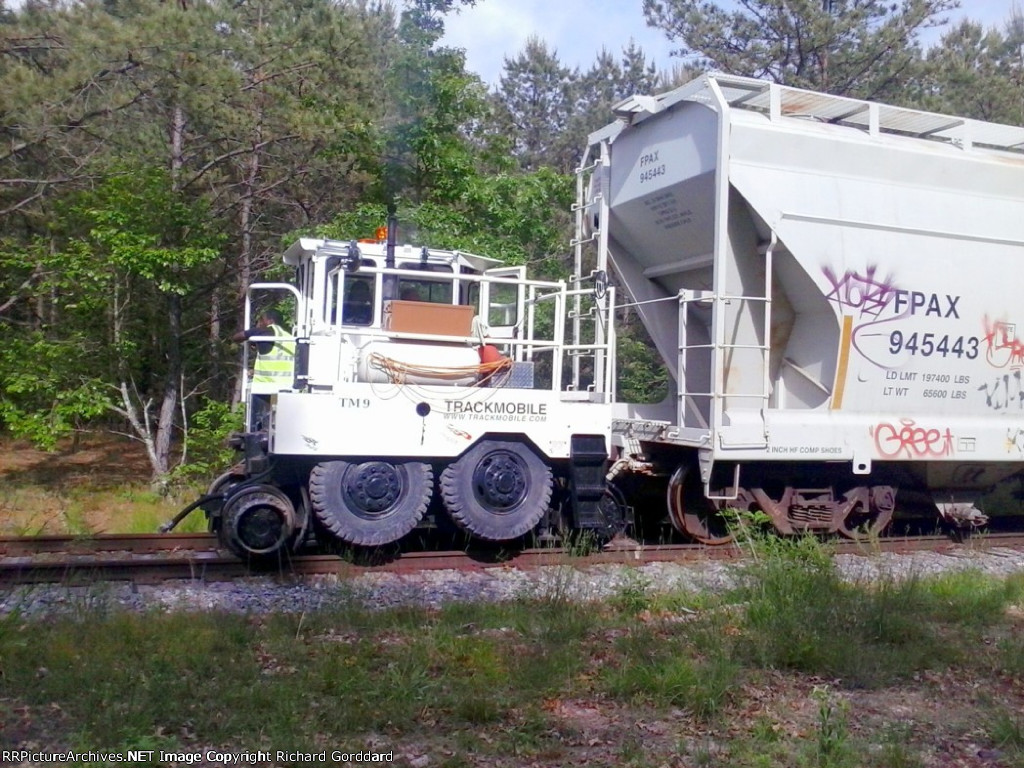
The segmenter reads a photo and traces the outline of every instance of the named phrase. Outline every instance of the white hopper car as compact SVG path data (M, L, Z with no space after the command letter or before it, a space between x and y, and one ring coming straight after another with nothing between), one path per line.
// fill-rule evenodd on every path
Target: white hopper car
M592 135L579 179L578 256L615 271L672 375L675 396L658 406L616 405L612 437L620 458L612 474L653 469L669 476L667 511L675 527L709 543L727 539L717 511L727 508L761 510L781 532L816 530L856 535L885 527L899 498L929 498L946 518L977 525L985 518L974 502L991 485L1021 469L1024 456L1024 306L1017 294L1024 282L1024 129L843 98L737 77L709 74L662 96L634 96L616 107L617 121Z

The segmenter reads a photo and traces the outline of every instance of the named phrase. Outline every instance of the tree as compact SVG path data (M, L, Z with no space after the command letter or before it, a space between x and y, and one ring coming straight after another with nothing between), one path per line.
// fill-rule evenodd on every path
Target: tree
M573 148L573 168L577 165L590 133L614 120L612 109L615 104L634 94L652 94L662 89L662 79L652 63L648 63L642 49L631 40L628 46L623 48L620 60L606 49L602 48L591 67L573 83L574 102L576 107L567 127L567 134Z
M966 20L943 36L939 44L929 51L923 85L922 106L931 110L951 113L988 121L1024 125L1024 18L1017 12L1008 20L1004 33L995 28L985 31L979 23Z
M571 118L576 110L578 93L574 86L579 77L578 69L570 69L562 65L555 50L551 50L542 40L535 36L528 39L523 50L513 59L506 58L494 100L498 130L512 137L514 154L523 170L532 171L546 165L567 174L574 169L574 145L568 137Z
M247 282L262 253L278 249L281 234L359 195L358 177L338 184L370 120L374 78L352 53L364 41L363 28L377 18L325 0L259 0L251 3L201 2L184 7L152 0L108 0L97 2L28 6L0 29L0 184L0 219L4 224L4 270L0 277L0 323L10 330L0 341L1 357L34 354L34 361L52 360L48 373L33 365L34 389L25 377L4 388L9 396L0 413L8 427L25 434L48 418L55 433L97 415L95 409L68 408L80 379L115 395L109 399L137 437L146 442L157 478L169 470L173 431L184 426L186 395L220 357L218 295L228 289L232 309L240 305L238 275ZM206 314L213 342L198 351L193 342ZM80 355L42 354L46 350L88 350Z
M922 56L918 38L923 30L946 23L943 14L958 7L958 0L739 0L731 11L719 3L703 0L644 0L644 12L649 24L665 31L670 40L681 42L680 54L697 58L702 67L765 79L793 86L868 99L898 102L904 100L903 85L913 77Z

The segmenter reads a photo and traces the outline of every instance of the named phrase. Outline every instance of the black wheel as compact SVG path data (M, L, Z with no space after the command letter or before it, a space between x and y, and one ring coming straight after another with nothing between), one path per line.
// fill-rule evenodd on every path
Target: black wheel
M292 502L279 488L267 485L245 486L229 496L223 508L221 524L218 534L222 544L241 559L271 559L286 547L295 529L295 514Z
M220 530L221 515L225 502L233 487L244 481L245 477L242 469L236 466L217 477L210 485L204 495L211 497L221 497L202 506L207 518L207 530L212 533L216 533Z
M232 487L245 480L245 472L243 464L237 464L216 478L210 485L207 490L205 495L228 494Z
M536 526L549 506L552 492L552 473L544 461L525 445L517 442L484 440L475 445L458 460L444 469L441 476L441 492L448 513L460 527L481 538L498 541L513 539L524 535Z
M625 532L630 522L628 518L628 508L623 493L615 486L608 483L599 504L600 513L604 523L604 527L601 531L605 537L609 540Z
M309 486L313 511L317 518L331 534L349 543L366 546L378 546L396 541L411 531L422 518L429 504L433 483L433 474L429 465L418 462L391 463L382 461L372 461L358 464L340 460L317 464L312 471Z

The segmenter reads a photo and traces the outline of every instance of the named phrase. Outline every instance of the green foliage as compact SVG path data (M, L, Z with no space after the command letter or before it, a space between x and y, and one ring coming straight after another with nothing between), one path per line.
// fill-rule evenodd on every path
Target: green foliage
M713 652L704 657L696 657L689 645L685 636L674 638L639 630L630 634L620 644L621 662L603 668L603 687L610 696L627 701L642 701L658 707L686 707L698 718L707 719L720 712L729 700L730 691L736 683L741 669L737 663L721 652Z
M668 396L669 374L658 352L648 338L643 338L637 328L633 327L618 335L617 340L618 357L617 362L617 400L621 402L642 403L653 403L660 402Z
M1015 600L1014 581L1002 582L987 578L979 572L968 570L939 575L924 584L922 604L934 621L951 624L979 627L989 626L1001 618L1006 606Z
M231 390L222 345L210 342L226 313L237 317L240 284L256 280L283 233L357 198L369 186L353 155L373 145L376 86L363 58L350 52L394 22L385 10L315 0L202 3L186 7L152 0L31 6L9 18L11 26L0 34L0 129L9 140L0 156L0 217L4 217L5 247L0 250L0 319L7 337L42 333L47 342L71 347L84 335L96 344L78 374L89 380L125 386L132 406L119 397L116 406L152 426L163 470L180 398L201 381L201 389L226 399ZM78 381L55 370L48 378L74 388Z
M0 422L16 437L28 439L40 447L52 450L59 439L105 413L111 402L109 389L96 377L91 356L97 348L96 341L85 336L70 336L67 340L51 341L38 332L24 337L9 336L0 341Z
M622 612L637 615L649 609L652 605L651 584L650 580L631 571L611 599L611 604Z
M386 733L390 744L430 743L439 753L458 752L479 763L485 757L564 764L595 759L640 766L655 749L662 759L674 749L686 764L821 768L864 766L919 768L914 733L931 745L961 742L965 723L975 744L980 727L1003 760L1016 766L1024 752L1021 721L1005 674L964 660L987 653L963 611L936 618L930 596L956 601L969 590L918 581L907 594L920 594L924 609L908 605L913 620L928 625L939 619L943 643L970 652L934 658L942 674L908 684L909 701L941 691L958 699L942 705L965 707L936 722L931 707L893 720L883 704L901 678L889 676L883 693L844 694L847 678L832 683L766 670L742 650L746 603L729 604L709 595L696 615L640 616L629 603L618 608L574 600L525 599L500 603L449 603L440 608L367 608L345 588L321 594L325 610L252 616L205 612L126 614L105 590L76 591L64 605L73 615L37 620L20 610L18 594L7 596L11 612L0 617L0 698L39 716L59 707L62 716L47 722L48 738L70 735L79 749L118 745L186 750L204 742L249 749L306 749L321 742L337 749L364 750ZM820 554L803 544L764 557L797 579L800 571L823 572ZM873 651L848 634L847 654ZM1012 634L1015 625L1003 617L990 630ZM1009 583L989 590L1018 596L1019 584ZM872 585L849 585L868 600Z
M924 768L925 762L916 754L912 744L912 729L907 723L894 723L884 732L880 752L875 763L881 768Z
M579 78L579 72L563 66L554 50L538 37L530 36L521 53L512 59L506 59L496 99L498 129L513 138L513 151L524 170L533 171L547 165L567 173L572 171L574 166L573 158L579 150L579 145L566 142L566 133L575 110L575 84Z
M1024 123L1024 18L1017 13L1011 17L1003 31L996 29L984 30L980 24L966 20L943 35L940 43L929 50L920 104L925 108L990 121L1019 125Z
M1019 756L1024 757L1024 720L1017 713L999 712L994 718L989 730L993 742L999 747L1007 750Z
M72 211L88 228L88 236L71 247L77 252L82 246L97 268L103 267L123 276L142 278L162 293L185 294L193 284L191 271L212 261L218 256L222 238L210 231L208 209L203 201L190 201L174 188L174 182L166 171L155 167L114 174L94 192L86 193Z
M207 480L221 473L237 459L237 451L228 445L228 438L234 433L243 429L243 412L240 407L232 409L230 405L207 397L192 415L190 426L183 441L187 460L176 468L174 478L180 480Z
M167 318L165 298L193 291L199 271L218 256L222 238L211 230L207 205L181 194L166 171L155 167L117 171L90 191L71 196L62 207L66 212L48 245L37 239L23 253L36 257L40 287L50 292L52 322L34 332L8 335L0 345L0 357L10 364L1 376L4 385L0 403L0 417L13 434L30 438L38 445L50 448L74 427L90 423L112 410L126 408L123 398L114 399L119 387L131 381L140 400L161 396L160 384L171 374L175 387L181 371L172 371L171 364L180 365L181 329L167 328L162 339L151 332L157 319Z
M945 641L941 626L952 621L969 637L998 621L1011 593L1006 587L971 573L929 580L880 575L870 583L848 583L840 577L826 549L810 536L791 540L771 539L753 543L758 549L758 559L745 569L740 599L746 602L743 614L744 634L737 640L736 653L766 665L839 679L848 686L878 686L938 664L959 661L966 648Z
M811 762L817 768L842 768L842 766L853 766L855 755L849 743L849 737L847 717L847 708L844 702L837 702L827 686L815 688L812 695L818 701L818 718Z
M644 0L644 12L649 24L665 31L670 40L681 42L681 54L700 56L703 68L768 79L785 84L842 95L881 100L906 100L903 90L912 77L922 57L918 39L920 32L945 21L943 14L958 7L958 0L904 0L900 3L854 0L780 2L776 0L752 0L734 9L726 4L704 0Z
M402 243L427 244L433 247L467 251L499 259L509 264L538 263L544 265L546 256L565 244L556 205L562 202L567 210L572 193L572 178L543 169L534 174L483 176L470 171L462 181L465 190L458 201L443 204L436 202L400 206L397 212L400 223L400 239ZM338 215L330 224L317 228L317 235L345 240L372 236L375 230L387 222L387 207L383 204L364 203Z

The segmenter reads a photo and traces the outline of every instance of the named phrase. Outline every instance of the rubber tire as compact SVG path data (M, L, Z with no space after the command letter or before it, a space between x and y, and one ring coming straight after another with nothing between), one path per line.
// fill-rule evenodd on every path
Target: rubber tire
M378 513L362 512L346 503L344 490L345 485L364 464L339 460L317 464L312 470L309 485L311 502L314 514L327 531L337 538L349 543L362 546L379 546L395 542L415 528L427 510L433 490L433 472L428 464L413 462L391 464L400 478L401 486L397 500L388 508ZM389 462L365 462L368 464Z
M459 459L442 470L440 486L443 500L450 517L461 527L479 538L495 541L515 539L531 531L540 521L549 507L552 493L552 469L532 450L520 442L483 440L475 445ZM521 499L506 510L497 510L484 504L476 493L474 475L482 464L501 454L513 456L525 471L527 482Z

